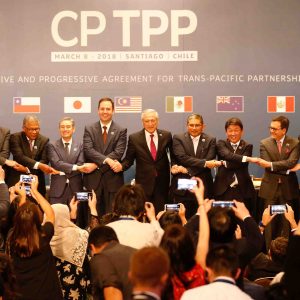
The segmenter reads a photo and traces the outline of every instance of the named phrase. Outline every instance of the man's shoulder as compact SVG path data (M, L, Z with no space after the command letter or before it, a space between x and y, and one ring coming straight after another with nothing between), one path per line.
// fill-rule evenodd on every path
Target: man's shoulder
M43 135L39 134L37 140L39 140L44 143L47 143L49 140L49 138Z
M202 133L201 136L202 141L203 139L208 141L215 140L217 139L215 137L205 133Z
M118 123L114 121L112 121L111 126L111 128L117 130L121 131L126 130L126 128L122 126Z
M97 122L90 123L85 126L85 130L89 130L97 128L100 128L100 123L99 121L95 121Z
M285 142L290 144L295 145L299 144L299 142L298 138L295 138L290 136L286 136L285 141Z
M0 127L0 133L4 135L10 132L10 130L9 129L4 127Z

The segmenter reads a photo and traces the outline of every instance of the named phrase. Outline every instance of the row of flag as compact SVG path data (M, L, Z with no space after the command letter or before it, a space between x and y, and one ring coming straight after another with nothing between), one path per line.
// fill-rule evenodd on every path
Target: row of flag
M291 113L295 112L295 96L267 96L267 113ZM114 98L115 108L115 112L120 113L140 113L142 110L142 96L119 96ZM216 96L216 112L244 112L244 96ZM166 96L165 100L166 102L166 112L170 113L175 112L193 112L193 96ZM14 97L13 102L13 113L40 113L41 105L40 97ZM64 97L64 113L91 113L91 97Z

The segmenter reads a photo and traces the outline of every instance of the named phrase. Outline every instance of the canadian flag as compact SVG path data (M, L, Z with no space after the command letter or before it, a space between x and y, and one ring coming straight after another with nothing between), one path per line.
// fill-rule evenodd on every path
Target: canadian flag
M295 96L268 96L268 103L267 112L270 113L282 112L291 113L295 112Z

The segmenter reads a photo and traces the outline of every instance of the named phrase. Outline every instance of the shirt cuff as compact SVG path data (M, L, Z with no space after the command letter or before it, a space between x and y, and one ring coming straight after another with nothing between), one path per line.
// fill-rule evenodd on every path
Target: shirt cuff
M72 171L77 171L78 167L76 164L72 166Z
M244 217L243 220L244 221L248 218L252 216L250 215L248 215Z
M5 181L1 180L0 183L1 184L5 184Z
M39 165L39 162L36 162L33 168L33 169L37 170Z
M271 171L273 171L273 163L271 161Z
M243 164L244 163L247 162L247 156L243 156L242 159Z

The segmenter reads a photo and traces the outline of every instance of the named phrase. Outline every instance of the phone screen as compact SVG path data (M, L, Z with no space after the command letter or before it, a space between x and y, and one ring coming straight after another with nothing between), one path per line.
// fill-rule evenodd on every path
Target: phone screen
M197 181L195 179L191 179L179 178L178 181L178 187L177 185L178 190L191 190L197 185Z

